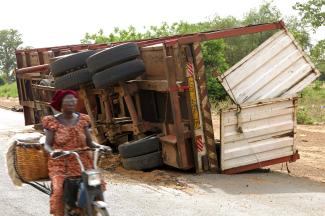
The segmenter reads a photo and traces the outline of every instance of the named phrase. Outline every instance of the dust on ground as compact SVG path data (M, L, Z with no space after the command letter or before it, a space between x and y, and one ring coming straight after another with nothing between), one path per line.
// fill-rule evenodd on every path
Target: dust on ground
M169 170L165 168L146 171L127 170L123 168L121 161L120 155L110 155L108 156L103 156L99 161L99 167L105 170L104 177L107 181L114 182L119 182L140 183L155 186L162 186L184 191L189 191L192 187L181 177L182 173L178 171Z
M300 155L300 159L293 163L289 163L288 167L292 176L305 177L317 181L321 182L325 182L325 125L312 125L308 126L304 125L299 125L296 137L296 145ZM287 172L286 166L281 164L277 164L270 167L273 171Z
M297 130L296 143L300 156L300 159L293 163L289 163L288 167L290 171L289 175L299 177L303 177L308 178L314 181L325 182L325 125L313 125L309 126L299 125ZM111 155L101 159L100 162L100 167L106 170L104 177L111 182L127 182L142 183L154 186L162 186L176 189L186 191L192 190L192 182L186 178L186 173L179 171L164 168L145 172L141 171L127 170L122 167L120 155ZM287 173L286 164L277 164L269 167L271 171ZM214 124L218 125L218 122L214 121ZM219 133L216 131L216 138Z
M22 109L22 108L19 103L19 99L17 98L12 98L0 97L0 107L7 109L10 109L16 111L21 111Z

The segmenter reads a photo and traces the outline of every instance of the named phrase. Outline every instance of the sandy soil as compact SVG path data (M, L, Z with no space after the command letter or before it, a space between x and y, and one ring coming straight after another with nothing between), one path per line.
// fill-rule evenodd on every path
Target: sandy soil
M299 124L297 133L296 144L300 155L300 159L293 163L287 164L290 171L290 175L309 178L316 181L325 182L325 126L321 125L314 125L310 126L300 125ZM285 164L282 168L282 164L281 164L271 166L271 169L282 172L287 172Z
M19 104L19 99L17 98L10 98L0 97L0 107L13 110L20 111L22 110L21 106Z
M102 157L99 161L99 166L107 171L104 175L104 178L112 182L121 182L136 183L134 184L140 183L144 183L150 185L167 187L184 191L188 191L191 187L186 183L184 179L182 179L180 172L175 170L169 170L164 168L148 171L147 172L131 170L127 170L123 168L121 163L121 159L119 155L114 155L110 156L106 156Z
M325 125L298 125L296 144L301 158L294 163L288 164L290 175L300 177L305 177L318 182L325 182ZM101 160L101 167L108 171L105 175L106 178L121 182L121 181L138 182L143 182L149 184L169 187L182 190L188 190L190 187L182 177L184 173L178 172L180 171L162 168L161 170L154 170L149 172L133 171L125 170L121 164L120 157L115 155ZM0 107L3 106L8 108L19 107L19 102L17 98L0 98ZM278 164L270 167L272 171L287 173L286 164ZM219 128L219 115L216 113L212 114L213 120L213 124L214 128ZM215 129L215 138L220 140L220 131Z
M314 125L310 126L300 125L298 127L296 143L300 155L300 159L293 163L288 163L288 168L290 172L289 175L299 177L304 177L319 182L325 182L325 125ZM117 154L112 156L108 156L100 160L100 166L106 170L105 178L115 182L144 183L149 185L162 186L182 190L184 191L191 190L191 183L186 180L186 173L183 173L176 170L172 170L164 168L147 172L126 170L122 167L120 158ZM286 164L278 164L268 167L272 171L284 173L288 173ZM215 134L217 138L219 134L217 130Z

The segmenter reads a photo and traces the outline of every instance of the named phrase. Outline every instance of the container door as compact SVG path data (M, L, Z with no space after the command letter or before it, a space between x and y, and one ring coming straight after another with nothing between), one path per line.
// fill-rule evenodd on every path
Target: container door
M287 161L294 161L298 155L294 143L294 137L296 121L295 117L296 103L296 99L291 98L287 99L280 99L244 105L240 109L236 107L221 111L221 167L222 173L236 173L258 168L269 165Z
M294 40L292 36L286 30L282 30L271 37L238 63L232 67L222 75L218 77L220 81L234 102L238 104L260 100L280 97L284 96L291 97L315 80L320 74L308 58Z

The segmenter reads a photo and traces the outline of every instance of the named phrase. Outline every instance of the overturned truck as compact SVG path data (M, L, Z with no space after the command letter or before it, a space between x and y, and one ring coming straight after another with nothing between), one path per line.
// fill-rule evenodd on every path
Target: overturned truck
M77 111L87 113L91 118L93 135L99 143L115 146L120 151L124 167L132 169L146 169L164 164L184 170L194 170L199 173L204 171L219 172L229 174L237 173L278 163L292 162L300 158L295 144L297 100L296 94L318 77L319 73L285 27L282 21L280 22L190 34L135 41L106 44L88 44L21 50L16 50L17 64L16 77L20 103L24 107L25 125L38 125L44 115L54 114L48 102L56 89L65 88L78 89L80 97ZM217 77L233 101L233 106L220 111L219 123L213 124L210 104L207 89L207 82L200 42L261 32L277 30L275 34L223 74Z

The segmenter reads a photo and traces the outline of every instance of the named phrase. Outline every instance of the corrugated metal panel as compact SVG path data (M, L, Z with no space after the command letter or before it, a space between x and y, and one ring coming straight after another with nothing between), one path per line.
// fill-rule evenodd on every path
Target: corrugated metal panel
M275 98L282 96L293 96L313 81L319 76L319 71L314 66L309 59L303 52L294 40L292 36L287 31L283 30L275 34L242 60L227 71L222 75L218 77L224 87L236 103L240 104L264 99Z
M237 114L237 109L234 108L227 110L221 112L221 166L222 170L253 164L282 157L293 155L295 151L294 142L295 112L295 99L291 98L287 99L281 99L265 101L260 103L242 106L239 114ZM240 125L242 132L237 129Z

